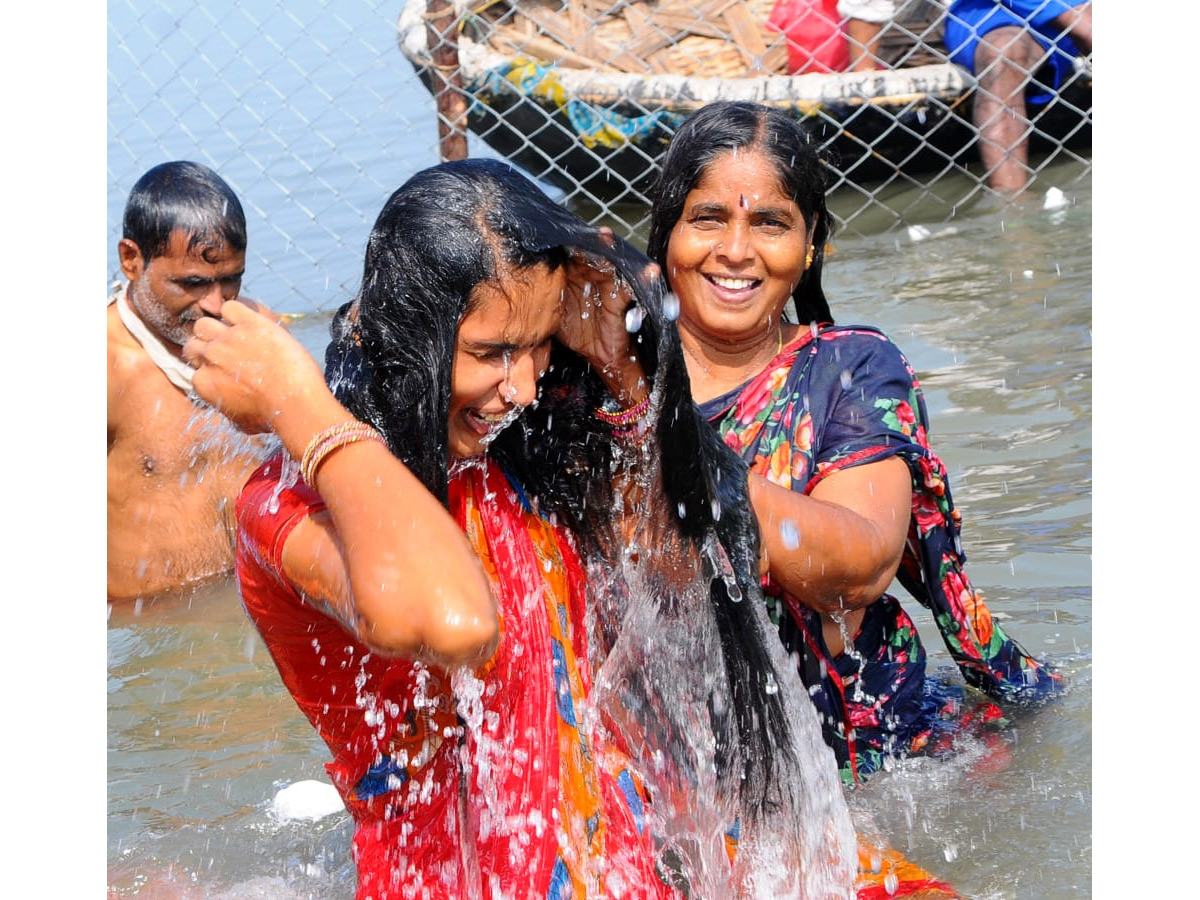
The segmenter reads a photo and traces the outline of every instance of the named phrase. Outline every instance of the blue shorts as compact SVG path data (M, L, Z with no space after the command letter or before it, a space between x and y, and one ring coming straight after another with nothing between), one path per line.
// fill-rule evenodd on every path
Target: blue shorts
M1073 59L1081 54L1068 35L1059 36L1060 28L1052 20L1087 0L973 0L953 0L945 20L944 42L952 62L974 73L976 53L980 37L995 29L1007 26L1026 27L1042 48L1052 52L1039 71L1038 83L1049 90L1033 90L1026 98L1031 103L1046 103L1074 69Z

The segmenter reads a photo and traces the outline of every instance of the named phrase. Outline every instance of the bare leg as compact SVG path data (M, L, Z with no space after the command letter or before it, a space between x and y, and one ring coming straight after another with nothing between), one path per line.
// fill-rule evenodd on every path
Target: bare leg
M846 26L849 49L849 71L871 71L876 69L878 44L882 28L881 24L853 18L848 18Z
M975 61L978 83L974 99L973 118L980 137L979 150L991 188L1003 193L1014 194L1023 190L1028 181L1028 135L1030 126L1027 118L1024 92L1033 71L1040 63L1043 52L1040 46L1024 29L1012 26L995 29L980 39Z

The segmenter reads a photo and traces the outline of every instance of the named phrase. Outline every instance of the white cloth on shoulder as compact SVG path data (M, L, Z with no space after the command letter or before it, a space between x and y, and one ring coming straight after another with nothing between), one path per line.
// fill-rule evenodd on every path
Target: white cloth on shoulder
M899 0L839 0L836 7L838 15L844 18L852 18L872 23L883 24L894 18L900 5Z
M186 393L191 392L194 374L194 370L180 358L173 354L159 338L153 334L129 304L127 293L129 284L122 284L110 298L109 304L115 303L122 322L172 384Z

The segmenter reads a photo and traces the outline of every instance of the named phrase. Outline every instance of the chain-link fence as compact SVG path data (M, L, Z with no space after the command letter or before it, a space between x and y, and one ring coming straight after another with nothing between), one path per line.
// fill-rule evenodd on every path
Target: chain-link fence
M637 225L637 209L645 205L659 156L678 123L697 107L715 99L747 99L782 107L804 121L831 156L839 213L849 222L875 208L902 222L918 200L906 189L919 187L956 207L982 194L985 182L1006 188L1067 157L1087 168L1091 131L1090 19L1078 27L1077 46L1046 54L1075 23L1063 3L1039 0L1045 11L1032 17L1046 37L1027 26L986 31L980 49L995 43L992 61L980 65L978 75L950 60L959 46L971 60L976 32L989 26L955 3L948 9L938 0L902 0L885 13L878 2L822 0L620 0L484 0L455 15L448 0L409 0L400 21L401 45L435 98L445 125L468 126L499 152L568 192L568 200ZM839 7L870 18L874 34L866 44L851 38L853 19L842 20ZM1001 180L1015 165L1017 182ZM846 72L862 56L864 68ZM949 184L953 174L971 176ZM1062 7L1055 21L1042 21Z
M311 312L334 309L356 286L368 232L387 195L415 171L438 161L437 127L432 102L396 45L397 0L245 0L233 3L197 4L187 0L108 0L108 279L118 276L116 250L125 198L139 176L152 166L170 159L191 159L213 167L233 186L246 210L249 232L246 290L282 312Z
M109 0L109 246L116 246L124 197L140 173L164 159L191 158L216 168L242 196L250 219L252 264L247 283L285 313L328 310L354 289L367 232L384 200L408 175L448 154L498 155L514 160L582 216L639 239L658 157L679 121L710 100L741 98L782 106L805 121L831 157L832 210L844 231L865 233L948 217L989 195L1010 159L1032 186L1066 188L1091 175L1090 25L1058 54L1029 39L1029 26L992 32L1012 45L977 73L948 56L970 24L948 0L903 0L884 16L878 0L843 0L840 14L836 0L389 0L256 0L205 6L171 0ZM1035 21L1053 39L1071 25L1047 4ZM1016 137L997 137L976 118L990 107L995 122L1016 122ZM1007 101L1002 77L1016 70L1020 85Z

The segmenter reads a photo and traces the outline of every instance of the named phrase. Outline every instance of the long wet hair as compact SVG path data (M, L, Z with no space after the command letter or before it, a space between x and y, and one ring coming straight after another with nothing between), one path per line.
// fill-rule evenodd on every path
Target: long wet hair
M726 101L709 104L690 116L676 131L662 159L660 173L651 191L652 205L646 253L666 271L666 255L671 233L682 215L686 199L718 156L733 151L755 150L773 161L782 188L799 206L812 240L813 259L794 288L792 298L798 323L834 322L820 282L827 242L833 234L833 222L825 204L828 174L817 145L799 121L780 109L743 101Z
M225 245L237 252L244 252L247 246L247 232L244 211L234 191L216 172L200 164L188 161L171 161L152 167L135 184L127 200L123 218L123 236L136 244L145 263L166 253L172 232L180 231L188 235L188 252Z
M758 530L748 502L746 466L701 418L693 405L677 331L664 314L665 283L645 256L628 243L578 220L505 162L473 159L441 164L416 174L388 199L369 237L359 295L335 315L325 374L336 396L355 416L379 428L393 452L445 503L450 465L448 433L452 367L459 323L470 310L474 289L505 268L565 264L573 253L583 253L613 268L631 290L642 319L632 341L646 375L660 395L655 433L660 447L662 484L677 531L699 547L715 529L728 554L736 576L736 598L721 577L712 578L710 593L731 692L733 731L721 738L726 782L736 784L751 814L767 809L780 763L771 747L792 729L776 686L779 676L766 645L773 637L754 613L758 592ZM488 452L537 504L538 511L570 529L584 551L611 552L619 540L612 527L612 463L616 452L612 431L594 413L609 392L583 358L553 340L548 371L539 381L539 398L489 446Z

